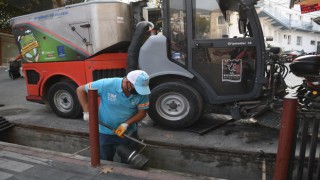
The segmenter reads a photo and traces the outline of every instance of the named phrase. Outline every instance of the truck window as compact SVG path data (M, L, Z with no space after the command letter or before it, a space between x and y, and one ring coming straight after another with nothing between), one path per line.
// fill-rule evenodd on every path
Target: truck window
M238 25L239 14L237 11L227 10L222 11L217 1L213 0L194 0L193 14L194 22L194 39L202 40L211 39L231 38L240 37L244 37L244 35L240 35Z
M169 8L170 22L170 27L171 37L170 35L171 41L171 59L175 60L175 61L184 65L185 65L185 61L187 57L187 45L186 30L187 32L186 25L186 10L185 1L183 0L170 0L170 5L169 3L170 9Z

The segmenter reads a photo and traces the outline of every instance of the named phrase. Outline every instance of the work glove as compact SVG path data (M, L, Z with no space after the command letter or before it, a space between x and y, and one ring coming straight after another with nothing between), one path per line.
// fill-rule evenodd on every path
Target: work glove
M126 132L128 125L127 123L122 123L122 124L118 126L118 128L113 132L119 137L124 138L124 133Z
M83 120L85 121L89 121L89 112L83 112Z

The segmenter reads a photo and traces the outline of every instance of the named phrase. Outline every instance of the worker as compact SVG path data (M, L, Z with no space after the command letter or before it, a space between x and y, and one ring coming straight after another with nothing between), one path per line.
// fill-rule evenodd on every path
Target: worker
M146 111L149 107L149 96L150 92L149 85L149 77L147 73L141 70L135 70L128 73L126 77L120 78L107 78L95 81L81 86L77 88L77 93L79 101L83 109L83 120L88 121L89 119L87 93L89 89L97 89L100 97L100 102L98 114L99 121L112 127L113 127L114 131L100 124L99 125L100 159L113 161L116 151L117 146L124 143L131 148L136 149L138 148L138 144L124 137L124 133L138 139L137 127L137 123L143 119L146 115ZM126 159L121 159L121 163L125 163Z

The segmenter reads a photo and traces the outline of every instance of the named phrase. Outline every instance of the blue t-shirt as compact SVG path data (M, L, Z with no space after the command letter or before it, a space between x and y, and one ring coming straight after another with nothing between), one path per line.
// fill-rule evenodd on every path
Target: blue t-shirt
M89 85L93 89L97 89L100 97L100 101L99 110L98 114L99 120L112 127L115 129L122 123L126 121L131 117L137 113L138 109L144 109L144 110L149 108L149 95L140 95L138 94L127 97L124 93L122 89L122 82L123 78L105 78L86 84L85 89L87 93ZM99 133L105 134L114 135L113 131L99 124ZM129 126L126 133L131 133L136 131L137 127L136 123Z

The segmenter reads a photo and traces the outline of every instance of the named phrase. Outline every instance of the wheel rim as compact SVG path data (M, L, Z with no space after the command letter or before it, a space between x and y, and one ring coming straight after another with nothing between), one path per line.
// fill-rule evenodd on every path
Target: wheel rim
M184 118L188 115L190 109L190 105L186 97L178 93L167 93L160 96L156 103L156 109L160 116L161 116L166 119L171 121L175 121L180 120Z
M73 99L70 93L64 90L60 90L56 92L54 96L54 103L57 109L62 112L64 113L69 112L72 110L73 106Z

